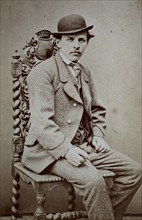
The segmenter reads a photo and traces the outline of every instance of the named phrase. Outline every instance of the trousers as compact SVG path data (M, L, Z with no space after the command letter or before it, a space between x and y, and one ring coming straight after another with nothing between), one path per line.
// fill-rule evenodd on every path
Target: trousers
M127 156L115 150L111 150L106 153L96 153L94 149L90 154L91 160L91 164L85 163L83 166L75 167L64 158L61 158L52 164L50 171L52 173L60 176L64 178L73 185L75 190L77 194L83 197L83 201L89 220L120 220L122 219L126 209L140 185L142 181L142 172L140 164L135 161ZM99 169L109 170L115 173L115 176L113 188L108 192L108 189L106 185L105 181L100 172Z

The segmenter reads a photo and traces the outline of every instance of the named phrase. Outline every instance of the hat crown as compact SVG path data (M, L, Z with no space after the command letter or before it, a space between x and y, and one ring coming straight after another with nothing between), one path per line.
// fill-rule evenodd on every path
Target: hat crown
M95 36L91 34L90 35L89 30L93 28L93 25L89 26L86 26L86 24L85 19L81 16L77 14L72 14L70 15L69 15L62 17L59 21L57 26L58 32L52 32L52 35L57 38L60 38L60 36L65 35L71 34L75 34L85 31L87 31L88 35L88 39L92 38L93 37Z
M72 15L68 15L61 18L58 23L58 30L59 32L63 32L63 31L65 32L77 30L84 28L86 28L86 23L83 17L79 15L75 14L70 14Z

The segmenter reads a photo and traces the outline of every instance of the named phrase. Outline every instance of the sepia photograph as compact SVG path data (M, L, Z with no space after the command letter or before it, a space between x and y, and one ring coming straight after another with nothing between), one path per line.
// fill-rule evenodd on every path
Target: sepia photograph
M142 66L141 36L142 26L142 0L0 0L0 53L1 57L0 68L1 97L0 102L1 129L0 148L0 220L100 220L142 220L142 144L141 140L142 104L141 82Z

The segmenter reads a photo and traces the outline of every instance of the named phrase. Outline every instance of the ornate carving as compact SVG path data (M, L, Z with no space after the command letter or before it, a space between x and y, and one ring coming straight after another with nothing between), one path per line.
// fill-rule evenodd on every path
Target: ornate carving
M33 66L40 62L40 58L42 59L46 59L55 54L57 49L55 43L55 42L51 36L51 35L50 31L46 30L42 30L38 32L37 32L35 37L30 38L26 43L25 47L23 48L23 52L21 56L19 54L17 50L15 52L13 56L13 61L11 65L12 66L11 71L13 78L13 101L14 103L13 107L14 113L13 117L14 121L13 127L14 129L14 138L18 137L17 138L22 136L24 141L30 126L30 122L29 99L28 94L27 77L31 70Z
M20 77L21 73L21 62L16 62L18 63L12 63L11 67L12 65L12 69L11 72L13 77L13 78L17 78Z
M48 40L51 36L51 32L48 30L41 30L36 33L37 37L43 39L47 39Z
M21 117L22 121L22 136L25 138L29 129L29 120L30 116L29 109L29 98L28 94L27 77L28 75L31 70L31 67L32 63L30 66L24 63L22 63L22 72L21 79L22 77L21 82L21 96L22 100L21 98L22 115Z
M21 55L18 50L15 50L13 56L12 55L13 61L14 62L18 63L17 62L18 60L20 62L21 61L20 56L21 58Z
M37 37L33 37L29 39L26 43L25 47L23 48L23 52L21 56L19 56L17 50L13 56L13 58L18 61L13 63L12 64L12 71L14 87L13 89L14 93L14 97L13 98L14 102L14 106L13 110L15 111L14 120L14 131L16 135L22 133L23 138L25 138L29 129L30 125L30 121L29 100L28 94L27 77L31 70L34 65L41 62L41 60L49 58L53 53L54 55L56 50L55 47L55 43L53 43L53 39L51 37L51 33L47 30L42 30L36 33ZM21 111L16 111L20 106L20 101L21 103ZM22 122L21 124L20 115L22 112L21 120L22 118ZM20 123L22 126L22 132L20 128L20 127Z
M16 168L15 172L17 176L18 174L20 178L23 182L24 182L28 184L32 184L33 188L35 188L35 181L31 178L29 177L25 174L20 171Z
M23 151L23 138L21 137L17 138L13 138L12 140L13 146L13 153L22 153Z
M46 53L47 56L47 54L48 49L51 56L51 50L53 50L51 43L51 38L48 37L49 43L47 41L45 45L44 46L44 41L47 40L47 32L49 35L49 31L45 30L44 30L37 33L38 38L33 37L28 41L26 43L25 47L23 48L22 59L22 63L21 86L21 93L22 101L21 99L22 111L22 136L25 138L29 129L30 125L30 121L29 100L28 94L27 77L31 70L34 65L41 62L39 58L42 57L41 59L46 59L49 57L45 56L44 58L43 54ZM44 39L43 37L44 35ZM37 56L38 54L38 58Z
M21 100L22 108L22 136L25 138L27 135L30 125L30 119L29 121L30 117L29 105L29 101L28 92L27 90L28 90L26 82L26 80L24 80L25 86L25 88L23 83L22 85L22 94L21 92L22 98L22 102Z
M75 207L75 197L76 199L75 191L72 185L70 185L68 189L68 193L69 195L68 200L69 206L68 207L69 211L73 211Z
M13 129L14 127L14 134L15 136L19 136L20 134L21 129L20 128L20 112L21 114L20 107L20 83L19 79L21 71L21 63L12 63L12 68L13 84L13 101L14 103L13 108L14 112L13 116L14 122Z
M22 62L22 66L21 83L21 101L22 117L21 115L22 123L22 135L25 140L25 138L29 129L30 124L29 121L30 116L29 109L29 103L28 90L27 81L27 77L31 70L33 66L36 62L37 61L35 57L35 49L37 45L37 41L32 37L26 44L24 48L23 47Z
M13 126L13 141L12 139L13 145L13 162L20 161L20 159L23 149L23 141L21 137L21 105L20 101L21 97L20 93L21 91L20 81L21 71L21 65L20 56L18 55L18 51L15 51L15 55L14 53L13 58L14 59L11 65L11 71L13 79L13 112L14 110L13 117L13 121L14 119Z
M41 193L37 193L36 198L37 202L37 206L36 210L34 214L34 219L37 220L46 220L46 214L44 208L45 198L46 200L45 195L46 194Z
M31 69L36 62L35 55L35 50L37 46L37 40L33 37L29 39L26 43L25 47L23 48L22 59L22 63L27 64Z
M75 220L81 218L88 218L87 213L86 215L86 211L74 211L70 212L65 212L61 214L62 213L51 214L49 214L46 216L46 220L73 220L73 219Z
M19 175L15 175L13 178L13 182L12 195L12 218L10 219L15 220L17 219L19 205L18 200L20 196L20 194L18 192L20 188L19 179Z

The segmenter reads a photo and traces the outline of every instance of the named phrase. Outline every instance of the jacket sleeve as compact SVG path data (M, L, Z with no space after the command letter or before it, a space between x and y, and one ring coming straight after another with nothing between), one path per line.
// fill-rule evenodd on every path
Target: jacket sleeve
M29 99L30 107L31 119L30 117L31 123L31 124L29 132L26 143L28 145L30 145L30 138L33 138L34 141L38 141L41 146L45 149L56 159L60 158L60 157L65 155L68 150L72 147L73 147L62 132L61 132L60 128L54 121L54 90L52 84L53 73L41 70L38 66L36 68L31 71L27 81L28 83Z
M103 138L105 134L106 126L106 118L105 120L106 113L106 109L103 105L102 102L98 96L96 88L93 82L92 76L91 75L89 71L88 75L89 79L89 85L92 99L91 106L91 117L92 121L93 133L94 136L98 136Z

